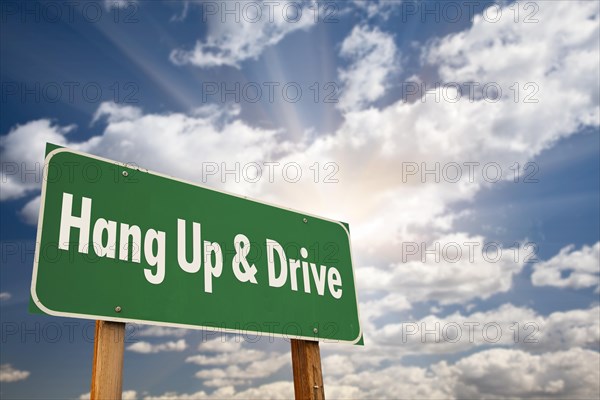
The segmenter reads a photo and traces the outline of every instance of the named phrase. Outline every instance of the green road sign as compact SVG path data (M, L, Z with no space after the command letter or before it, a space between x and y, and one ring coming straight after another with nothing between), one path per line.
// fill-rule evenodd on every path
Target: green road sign
M315 340L361 343L361 329L359 321L348 228L345 224L210 189L166 176L64 148L49 147L45 163L35 259L31 290L32 308L51 315L150 324Z

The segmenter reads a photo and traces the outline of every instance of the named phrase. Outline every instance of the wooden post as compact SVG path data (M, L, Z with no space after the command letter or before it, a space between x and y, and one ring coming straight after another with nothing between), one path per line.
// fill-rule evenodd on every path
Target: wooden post
M292 361L294 381L295 400L325 400L319 347L319 342L315 341L298 340L292 339L291 344Z
M96 321L91 387L91 400L120 400L122 396L122 376L124 347L125 327L125 323L118 322L100 321Z

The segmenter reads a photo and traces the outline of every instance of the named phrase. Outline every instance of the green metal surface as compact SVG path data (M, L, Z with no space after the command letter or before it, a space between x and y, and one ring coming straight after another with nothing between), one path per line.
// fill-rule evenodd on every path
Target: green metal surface
M56 147L49 147L46 162L47 175L44 184L35 266L31 292L34 305L47 314L84 318L123 321L134 321L192 328L213 328L230 331L362 344L348 230L344 224L216 191L156 174L130 168L119 163ZM185 247L187 260L192 261L193 247L192 222L201 223L201 243L208 241L220 245L223 260L221 275L212 277L212 293L206 290L206 258L203 250L199 271L192 273L184 271L178 260L178 218L186 221ZM78 252L79 229L71 227L68 250L58 248L64 193L72 194L72 216L80 217L83 197L92 199L88 254ZM144 273L156 274L158 269L145 257L144 238L149 229L164 232L164 280L151 284ZM282 287L269 286L267 239L278 242L286 252L288 275ZM250 250L245 259L256 268L255 283L242 281L235 276L233 262L236 255L234 239L240 233L250 240ZM137 225L141 232L141 248L132 248L140 254L140 262L133 262L131 253L127 253L127 261L119 259L122 224ZM109 234L105 229L100 243L92 243L95 223L100 218L116 222L115 258L97 255L96 246L109 246ZM291 288L290 258L315 264L314 268L307 267L311 294L305 292L303 268L296 269L297 291ZM341 284L330 286L328 272L332 267L339 271ZM316 281L325 278L322 294L317 293ZM274 270L277 275L282 266L275 252ZM155 241L150 252L156 254L160 246ZM302 257L301 248L305 248L309 255Z

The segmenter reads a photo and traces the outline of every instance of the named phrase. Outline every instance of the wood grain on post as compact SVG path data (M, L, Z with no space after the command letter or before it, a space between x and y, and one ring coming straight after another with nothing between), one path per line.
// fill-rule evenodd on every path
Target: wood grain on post
M294 381L295 400L325 400L324 392L319 345L318 341L310 341L291 339L291 345L292 361Z
M120 400L122 396L122 376L124 347L125 327L125 323L104 321L96 321L92 374L91 389L91 400Z

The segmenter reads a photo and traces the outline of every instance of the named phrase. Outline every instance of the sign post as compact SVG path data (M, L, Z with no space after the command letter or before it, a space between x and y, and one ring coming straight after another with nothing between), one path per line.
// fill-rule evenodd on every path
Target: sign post
M323 398L318 341L363 345L359 317L348 224L222 192L139 168L64 148L47 145L31 290L30 311L49 315L97 320L92 396L98 396L104 388L112 388L109 397L119 396L123 351L123 335L115 335L127 322L294 339L292 346L296 394L301 398Z
M90 396L92 400L116 399L120 400L122 396L122 375L125 331L125 323L104 321L96 321L92 374Z
M321 366L321 361L319 347L319 343L315 341L298 340L292 339L291 344L292 361L294 384L295 398L298 400L324 400L324 390Z

